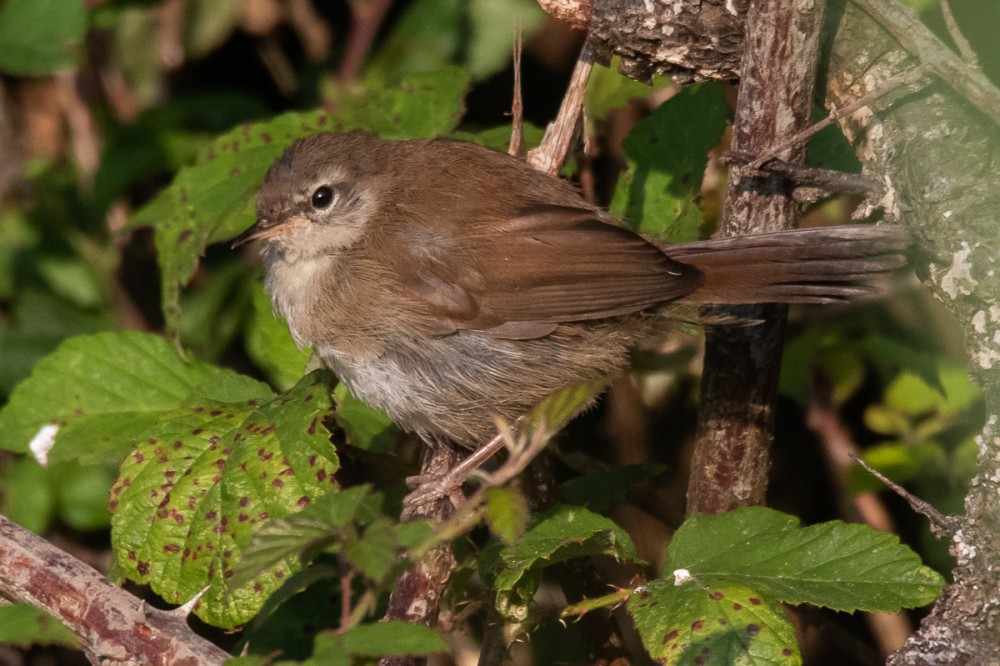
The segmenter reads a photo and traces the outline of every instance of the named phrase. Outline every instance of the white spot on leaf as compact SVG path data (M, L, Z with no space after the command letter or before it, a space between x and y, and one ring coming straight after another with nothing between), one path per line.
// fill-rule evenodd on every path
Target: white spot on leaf
M48 463L48 453L54 447L56 436L59 430L59 426L55 424L48 424L40 428L29 444L29 449L36 460L41 466L46 467Z
M675 586L680 586L694 580L694 578L687 569L677 569L673 571L674 583Z

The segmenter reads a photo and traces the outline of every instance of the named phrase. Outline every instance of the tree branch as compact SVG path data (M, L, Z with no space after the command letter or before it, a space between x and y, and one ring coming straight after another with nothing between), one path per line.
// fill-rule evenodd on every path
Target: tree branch
M78 637L90 662L108 665L131 664L206 666L221 664L229 657L227 653L194 633L187 625L183 616L149 607L141 600L116 585L87 565L0 515L0 590L5 597L40 607L58 619Z
M784 326L785 305L764 305L721 308L738 317L763 322L757 326L713 328L707 332L705 362L697 441L692 460L687 513L718 513L751 504L762 504L765 499ZM733 152L759 154L797 134L809 122L824 3L806 0L752 1L747 19L747 43L734 125ZM776 174L760 174L734 164L730 172L720 232L724 236L739 236L796 227L799 207L791 195L792 187L786 178ZM785 149L779 156L792 163L803 161L806 152L803 145Z

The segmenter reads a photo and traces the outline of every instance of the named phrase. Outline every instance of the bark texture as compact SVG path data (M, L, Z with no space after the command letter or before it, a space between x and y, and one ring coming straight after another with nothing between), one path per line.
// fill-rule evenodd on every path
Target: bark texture
M230 655L194 633L186 624L186 616L149 607L141 600L116 585L87 565L0 515L0 586L10 598L40 607L59 620L77 636L86 655L92 663L111 665L213 666L222 664Z
M774 417L786 308L780 305L726 307L724 313L762 323L744 327L724 327L708 330L697 441L692 461L687 513L719 513L749 504L764 504L769 466L769 449L773 439ZM824 3L814 0L757 0L751 3L747 20L747 50L744 59L734 123L732 150L757 155L793 136L807 126L811 109ZM796 226L800 208L792 196L793 184L781 175L756 175L734 165L728 180L720 234L727 237L775 231ZM803 146L779 155L788 162L801 162L806 154Z
M888 661L895 665L1000 663L1000 571L994 565L1000 558L1000 393L1000 244L997 234L996 211L1000 209L1000 127L957 90L956 82L934 74L936 54L919 58L905 47L914 36L926 44L934 40L907 9L893 6L888 27L854 4L839 1L831 7L828 46L827 102L833 109L896 80L920 62L930 64L928 84L916 90L904 89L885 105L853 114L841 127L855 142L866 172L880 180L885 191L881 203L888 217L908 227L921 242L931 262L924 281L964 327L972 377L984 390L987 420L979 438L979 471L966 498L966 513L952 538L951 550L957 561L951 584L907 644ZM976 77L968 71L966 84Z

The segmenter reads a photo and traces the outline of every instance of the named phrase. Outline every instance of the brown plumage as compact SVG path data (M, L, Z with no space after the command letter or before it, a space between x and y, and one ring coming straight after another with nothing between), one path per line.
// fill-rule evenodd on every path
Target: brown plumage
M864 281L901 266L905 237L893 228L856 226L794 231L668 246L617 226L607 214L584 201L571 185L531 169L519 159L473 144L444 139L395 142L356 132L314 135L297 142L270 168L258 197L258 222L237 240L265 239L266 287L297 342L311 346L359 398L388 412L399 424L432 440L443 436L472 447L492 438L494 414L514 421L545 396L566 386L624 370L629 349L666 327L672 303L834 302L873 291Z

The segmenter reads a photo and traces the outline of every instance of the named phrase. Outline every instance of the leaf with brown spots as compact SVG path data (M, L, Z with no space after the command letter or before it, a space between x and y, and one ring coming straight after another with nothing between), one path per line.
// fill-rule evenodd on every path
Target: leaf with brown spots
M786 619L782 607L776 600L739 586L726 587L725 591L706 587L697 579L675 586L672 581L660 580L652 581L635 592L626 604L649 655L661 663L673 665L730 666L795 666L802 664L794 629Z
M170 603L184 603L207 586L210 590L201 600L195 612L210 625L233 627L250 620L270 593L299 565L294 559L281 562L255 579L256 584L232 591L226 584L255 530L271 519L290 515L336 487L333 475L340 465L321 420L331 406L329 399L332 378L327 371L314 371L286 393L269 400L251 399L238 402L220 402L201 397L163 416L124 463L112 492L112 544L126 577L148 585Z

